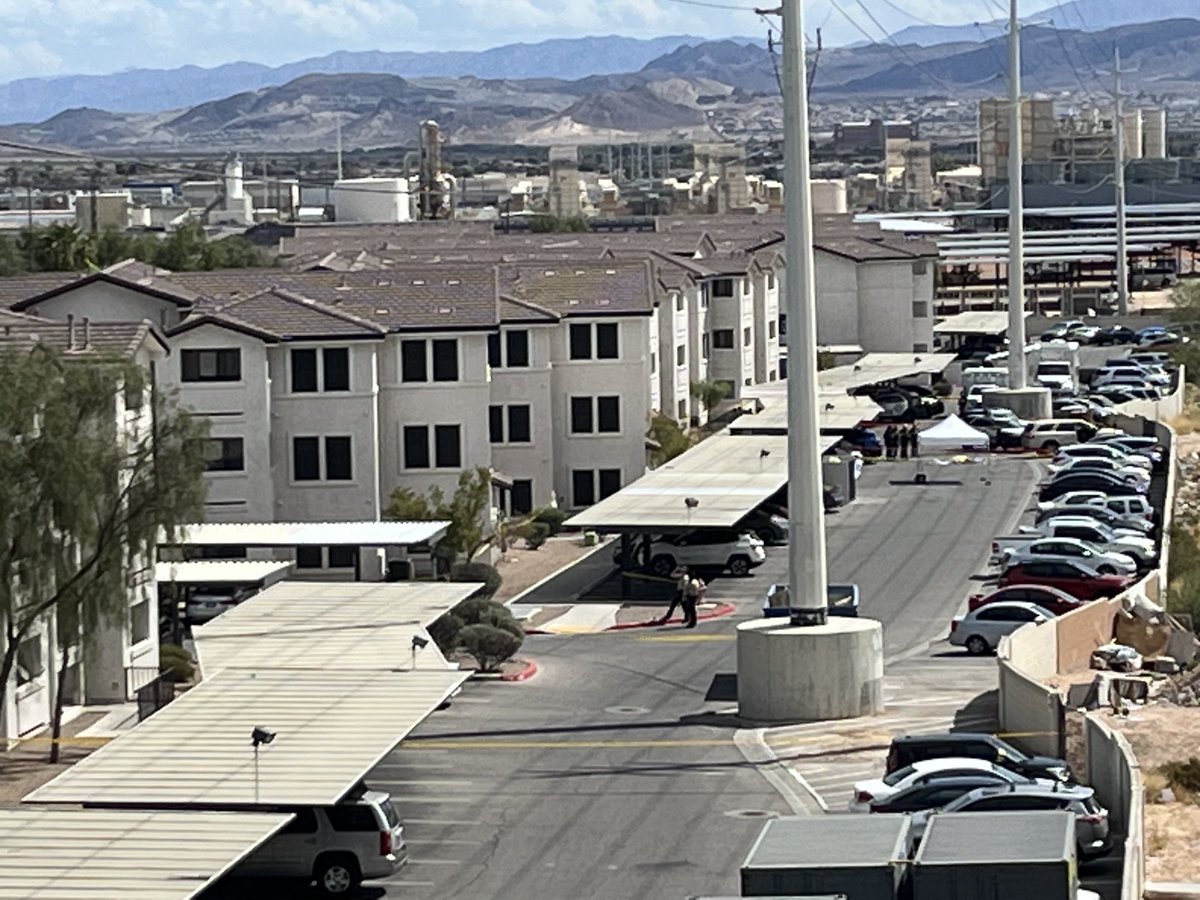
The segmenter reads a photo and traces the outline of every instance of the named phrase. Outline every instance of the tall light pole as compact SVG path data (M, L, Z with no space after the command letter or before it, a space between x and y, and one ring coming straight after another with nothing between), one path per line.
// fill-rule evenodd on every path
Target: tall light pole
M817 372L817 344L807 85L807 74L804 57L802 0L782 0L783 34L784 153L786 226L786 256L785 303L788 325L788 416L789 602L798 624L824 623L827 612L827 583Z
M1114 187L1114 205L1117 243L1116 260L1118 314L1122 316L1128 315L1129 295L1129 283L1126 220L1125 159L1122 86L1119 48L1115 48L1114 76Z
M1009 68L1010 108L1008 162L1009 212L1009 256L1008 279L1009 340L1008 357L1009 389L1023 390L1026 386L1025 335L1024 303L1025 299L1024 256L1023 140L1021 82L1020 26L1018 15L1018 0L1010 0Z

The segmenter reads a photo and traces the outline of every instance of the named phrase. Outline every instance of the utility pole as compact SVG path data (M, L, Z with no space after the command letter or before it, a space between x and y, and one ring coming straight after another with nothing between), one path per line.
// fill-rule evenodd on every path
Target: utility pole
M817 370L816 291L810 175L809 114L802 11L803 0L782 0L786 250L785 306L788 319L788 434L789 602L797 624L824 624L827 614L827 582Z
M1114 87L1114 205L1116 229L1116 268L1118 315L1128 316L1129 296L1129 283L1126 218L1125 159L1122 86L1119 48L1114 48Z
M1026 386L1025 331L1024 307L1025 303L1024 254L1023 142L1021 80L1020 25L1018 14L1018 0L1010 0L1009 71L1010 93L1010 112L1008 164L1009 211L1008 326L1009 347L1008 356L1009 390L1023 390Z
M343 150L341 126L341 116L339 112L336 118L336 158L337 178L339 181L343 179Z
M30 272L33 272L35 268L35 244L34 219L32 202L32 185L26 187L27 207L27 266Z

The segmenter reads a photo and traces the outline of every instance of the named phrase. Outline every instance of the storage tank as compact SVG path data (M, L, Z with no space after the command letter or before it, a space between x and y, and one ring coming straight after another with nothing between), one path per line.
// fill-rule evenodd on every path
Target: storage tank
M342 179L335 182L330 192L336 222L390 223L411 221L408 181L403 178L368 177L353 179Z
M1041 900L1075 900L1078 891L1075 814L1065 811L1009 812L932 815L919 849L909 869L911 900L1012 900L1019 897Z
M844 179L815 179L810 181L813 211L814 214L844 214L848 211L847 200L847 185Z
M781 897L832 894L845 894L849 900L895 900L903 878L910 845L908 816L883 814L866 816L785 817L770 821L764 827L741 868L741 892L745 897Z

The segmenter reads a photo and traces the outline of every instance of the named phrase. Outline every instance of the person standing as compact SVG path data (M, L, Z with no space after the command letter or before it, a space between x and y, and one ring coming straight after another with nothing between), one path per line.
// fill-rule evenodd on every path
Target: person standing
M671 576L675 583L675 590L670 604L666 612L659 621L660 625L668 622L676 609L685 602L691 580L687 566L679 565L672 571Z
M682 604L684 616L684 628L695 628L698 622L697 613L698 605L706 591L706 583L696 575L689 581Z
M895 460L896 454L898 439L897 431L894 425L889 424L884 431L883 440L885 448L885 452L887 460Z
M899 430L898 440L900 452L900 458L907 461L909 454L910 435L908 428L902 426Z
M910 426L909 441L911 455L915 460L919 455L919 433L914 425Z

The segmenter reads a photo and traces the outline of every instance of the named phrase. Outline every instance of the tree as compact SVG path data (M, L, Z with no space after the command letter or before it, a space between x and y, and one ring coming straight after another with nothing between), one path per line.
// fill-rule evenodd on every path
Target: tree
M651 450L650 459L653 466L657 467L685 452L691 445L691 441L675 419L660 413L655 413L646 436L658 446Z
M502 663L513 656L521 646L521 639L509 632L491 625L481 623L464 626L458 636L459 645L475 658L480 672L496 672Z
M392 493L383 518L406 521L445 520L451 522L445 535L438 543L434 553L443 562L443 569L447 569L462 555L469 561L493 539L491 535L484 536L485 516L491 508L491 474L485 467L462 472L454 493L448 500L440 487L432 486L424 496L406 488L398 488Z
M729 386L722 382L707 380L699 380L691 383L690 390L691 396L699 401L710 414L729 394Z
M127 614L129 594L152 578L153 555L161 534L197 517L203 506L206 426L178 409L173 399L149 392L144 368L129 359L92 356L67 359L46 348L13 348L0 351L0 487L0 616L3 623L3 656L0 662L0 708L22 644L51 613L61 617L58 645L65 648L101 621L118 621ZM142 403L154 405L137 416Z

